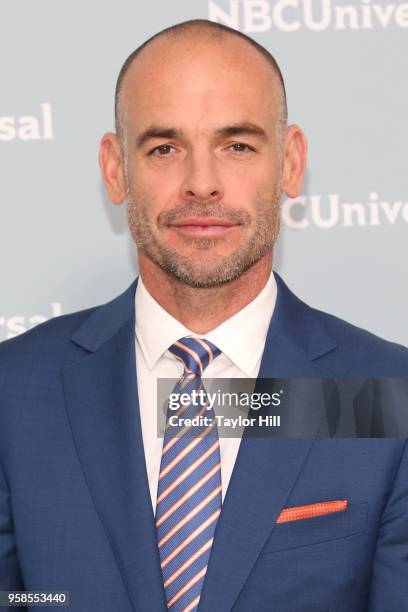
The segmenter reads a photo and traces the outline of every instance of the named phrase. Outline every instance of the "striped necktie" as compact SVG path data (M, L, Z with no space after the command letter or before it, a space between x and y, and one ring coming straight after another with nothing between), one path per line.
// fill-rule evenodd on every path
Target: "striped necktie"
M167 423L164 438L159 478L156 511L156 527L163 579L168 608L173 612L192 612L197 609L210 555L215 529L221 509L221 466L218 433L213 409L207 411L205 392L201 376L209 363L222 352L208 340L186 337L175 342L169 349L184 366L184 373L173 389L173 394L188 394L189 406L182 405L176 410L167 409ZM187 427L180 422L179 427L169 426L169 416L176 415L185 418L206 417L206 424Z

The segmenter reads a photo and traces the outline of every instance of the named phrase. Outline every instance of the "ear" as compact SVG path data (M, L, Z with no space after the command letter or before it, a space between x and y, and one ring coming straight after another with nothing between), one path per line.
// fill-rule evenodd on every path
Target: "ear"
M121 204L125 198L126 194L124 175L124 162L121 147L117 135L110 132L104 135L100 143L99 158L99 162L105 187L108 193L110 198L114 204Z
M297 197L300 193L306 168L307 150L307 140L305 135L299 126L295 125L290 125L287 129L285 139L284 152L283 182L282 187L284 192L290 197Z

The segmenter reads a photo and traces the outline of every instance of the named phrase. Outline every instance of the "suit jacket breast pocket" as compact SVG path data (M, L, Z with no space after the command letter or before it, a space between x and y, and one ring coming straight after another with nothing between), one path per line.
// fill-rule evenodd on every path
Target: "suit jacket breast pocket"
M368 502L361 502L356 504L349 503L348 509L319 516L282 523L275 524L271 534L260 554L267 554L289 549L312 545L355 535L365 530L367 524Z

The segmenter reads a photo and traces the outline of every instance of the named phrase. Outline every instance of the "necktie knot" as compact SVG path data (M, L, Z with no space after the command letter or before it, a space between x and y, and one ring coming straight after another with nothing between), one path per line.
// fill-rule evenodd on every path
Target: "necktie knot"
M205 369L221 352L213 343L206 339L187 337L183 337L175 342L169 347L169 351L173 353L183 364L186 371L194 373L197 376L202 376Z

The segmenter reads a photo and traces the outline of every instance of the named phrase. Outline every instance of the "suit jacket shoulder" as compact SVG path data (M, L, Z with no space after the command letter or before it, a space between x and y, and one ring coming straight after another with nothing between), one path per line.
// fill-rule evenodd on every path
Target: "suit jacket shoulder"
M65 315L59 316L42 323L20 335L4 341L0 343L0 383L1 381L1 364L20 367L41 362L43 366L48 365L55 367L60 367L68 364L84 354L94 351L112 336L128 320L134 318L134 298L137 279L123 293L106 303Z
M403 375L408 376L408 349L400 344L388 341L366 330L356 326L333 315L313 308L308 307L312 311L312 316L318 318L337 342L340 351L346 356L351 359L352 363L359 361L369 360L372 365L380 367L388 363L392 363L395 369L395 375Z
M309 364L315 364L314 372L310 367L303 373L295 371L289 376L306 376L315 373L320 376L355 377L365 376L376 377L408 377L408 349L398 344L387 341L363 329L357 327L337 317L313 308L305 303L292 293L281 278L275 273L278 289L277 301L269 332L269 343L271 347L279 337L285 336L285 342L279 347L283 350L292 346L292 362L295 363L295 348L309 359Z

